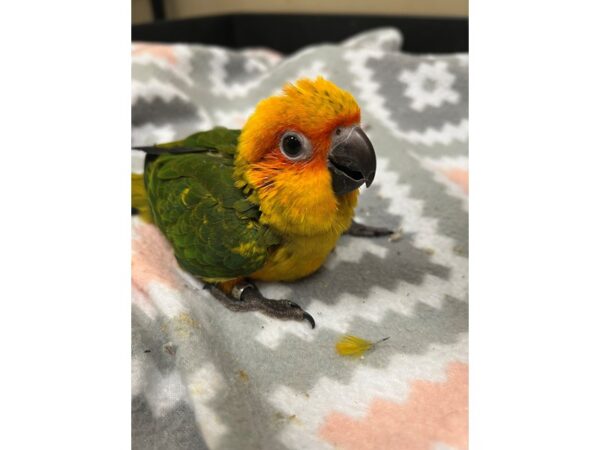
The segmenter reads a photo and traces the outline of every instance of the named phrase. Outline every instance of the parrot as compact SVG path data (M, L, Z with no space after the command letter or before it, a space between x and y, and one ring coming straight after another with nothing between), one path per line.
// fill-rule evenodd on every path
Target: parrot
M143 174L132 174L132 213L157 226L172 246L179 266L204 284L218 301L231 311L257 311L278 319L306 321L314 328L314 318L294 301L265 298L254 282L291 282L311 275L324 264L342 234L365 237L377 237L392 234L392 230L364 225L353 220L360 188L364 183L368 188L373 182L376 170L376 155L372 144L361 126L360 108L352 94L320 76L315 79L303 78L287 84L276 94L260 101L240 131L219 127L195 133L179 141L132 148L145 152Z

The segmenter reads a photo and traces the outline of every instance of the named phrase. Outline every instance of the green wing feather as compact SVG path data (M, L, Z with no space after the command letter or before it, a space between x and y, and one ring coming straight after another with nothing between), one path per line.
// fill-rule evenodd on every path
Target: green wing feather
M239 189L234 186L233 173L233 164L239 131L218 128L207 132L197 133L181 141L156 146L167 151L162 155L147 155L145 181L149 204L155 222L173 246L175 255L181 266L193 275L208 280L224 280L249 275L263 266L271 248L279 244L279 237L259 223L260 211L257 205L250 202ZM189 153L169 154L168 149L189 148Z
M240 134L240 130L233 130L222 127L217 127L212 130L194 133L182 140L164 144L157 145L156 147L164 149L182 148L197 149L216 150L220 153L227 155L234 156L236 152L238 140Z

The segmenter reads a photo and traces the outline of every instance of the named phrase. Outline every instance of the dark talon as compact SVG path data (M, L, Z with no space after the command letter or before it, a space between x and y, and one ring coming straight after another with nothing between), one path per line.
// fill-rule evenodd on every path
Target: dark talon
M386 228L380 227L374 227L366 225L356 222L353 220L350 227L345 233L352 236L363 237L378 237L392 235L394 231Z
M308 313L307 312L303 312L303 318L309 322L312 328L313 329L314 329L316 325L314 320L312 316Z

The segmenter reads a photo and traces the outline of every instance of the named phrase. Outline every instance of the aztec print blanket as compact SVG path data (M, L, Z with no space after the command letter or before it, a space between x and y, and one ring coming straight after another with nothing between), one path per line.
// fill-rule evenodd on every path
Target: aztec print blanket
M313 331L306 323L277 321L257 313L233 314L212 298L201 284L179 269L168 244L155 227L132 218L132 440L134 449L457 449L467 449L468 400L468 55L414 55L401 53L401 34L391 28L364 33L340 44L312 46L287 58L266 49L230 50L213 46L133 43L132 145L147 145L172 140L219 125L239 129L260 99L274 94L288 81L321 75L353 93L362 108L363 125L376 149L379 164L373 186L361 193L356 217L361 222L398 230L391 238L365 239L343 236L324 267L311 277L295 283L258 285L266 297L294 299L315 317L318 326ZM360 358L343 357L335 353L335 343L346 333L372 340L390 337ZM141 172L143 156L134 152L132 163L134 172Z

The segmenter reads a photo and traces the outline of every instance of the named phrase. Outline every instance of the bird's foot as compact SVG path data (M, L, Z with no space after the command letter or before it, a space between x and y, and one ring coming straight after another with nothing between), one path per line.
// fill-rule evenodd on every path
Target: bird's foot
M350 227L345 233L352 236L361 237L376 237L392 235L394 231L386 228L380 227L375 227L362 224L357 222L353 220Z
M247 282L241 282L234 286L230 296L226 294L215 285L208 285L214 297L230 310L239 312L258 311L275 318L286 320L308 321L313 329L315 326L315 322L312 316L306 312L297 304L288 300L275 300L265 298L254 284Z

